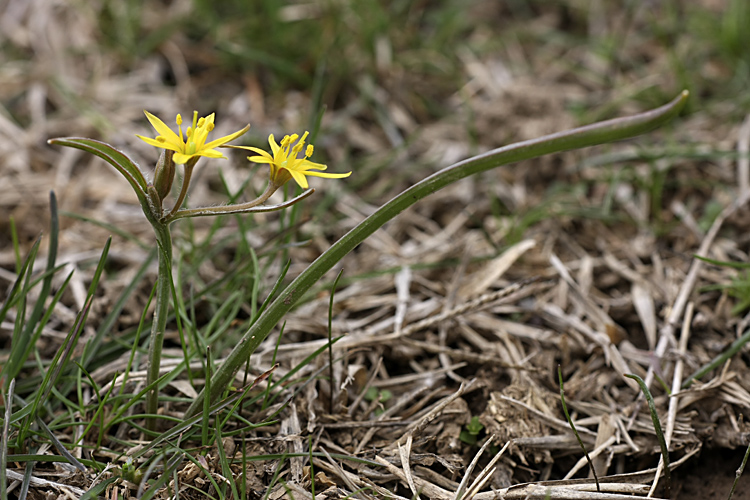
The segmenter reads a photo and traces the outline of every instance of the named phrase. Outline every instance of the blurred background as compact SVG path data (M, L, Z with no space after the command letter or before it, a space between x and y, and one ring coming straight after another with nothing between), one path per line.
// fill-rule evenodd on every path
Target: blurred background
M679 126L682 138L721 150L750 107L748 88L750 68L750 7L744 0L652 1L557 0L553 1L413 0L312 0L305 2L261 0L90 1L4 0L0 5L0 199L0 248L6 250L8 214L20 219L46 206L47 191L54 188L68 210L96 210L103 217L116 217L135 201L107 167L71 151L63 152L44 143L50 137L72 135L103 139L133 155L148 172L157 153L134 136L152 133L142 113L146 108L172 126L174 115L217 112L218 134L253 124L243 143L266 147L266 136L311 130L316 146L316 161L327 163L333 171L355 171L342 189L356 192L365 202L378 203L395 190L441 167L480 151L577 125L661 105L685 88L691 90L690 121ZM242 173L223 161L204 168L225 167L233 187L241 183ZM32 216L21 227L26 242L41 230ZM532 200L517 200L507 210L525 210Z

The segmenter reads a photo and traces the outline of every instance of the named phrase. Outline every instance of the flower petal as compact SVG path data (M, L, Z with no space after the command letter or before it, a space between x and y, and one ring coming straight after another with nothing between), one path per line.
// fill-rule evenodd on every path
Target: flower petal
M177 146L167 142L162 142L155 139L150 138L138 135L135 135L139 138L148 144L157 148L166 149L174 151L181 151L181 149Z
M184 154L180 152L175 152L173 156L173 161L177 164L185 164L195 155L190 155Z
M212 141L204 146L204 147L208 149L212 149L218 147L231 141L242 135L250 129L250 125L246 125L244 128L236 132Z
M302 175L311 176L326 178L345 178L350 176L352 172L344 173L340 174L336 173L326 173L314 171L307 171Z
M269 144L271 148L274 158L276 154L280 147L276 142L272 133L269 136Z
M220 152L216 150L212 149L204 149L195 153L193 156L202 156L210 158L222 158L226 159L226 156L225 156Z
M153 127L157 132L161 136L170 144L183 144L178 135L171 130L164 122L154 115L145 110L144 111L145 115Z
M273 159L265 156L254 156L252 157L247 157L248 160L255 163L271 164L275 164L274 163Z
M306 189L310 186L309 185L305 176L305 175L299 172L295 171L289 171L289 172L294 180L299 184L301 188Z
M302 170L306 171L310 169L322 170L326 170L328 165L312 162L308 160L304 160L298 170Z

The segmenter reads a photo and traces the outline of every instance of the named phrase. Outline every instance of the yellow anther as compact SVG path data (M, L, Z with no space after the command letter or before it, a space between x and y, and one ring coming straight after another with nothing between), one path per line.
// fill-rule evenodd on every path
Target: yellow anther
M177 114L176 118L176 122L179 127L181 125L183 121L181 115L182 114Z
M305 153L305 157L308 158L312 156L313 154L314 148L312 144L311 144L309 145L308 145Z

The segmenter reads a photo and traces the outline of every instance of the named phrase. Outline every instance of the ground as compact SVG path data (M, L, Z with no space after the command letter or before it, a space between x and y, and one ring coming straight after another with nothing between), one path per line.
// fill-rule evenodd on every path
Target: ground
M744 0L639 2L557 1L390 2L381 0L293 3L221 1L83 2L10 0L0 7L0 363L0 385L5 411L0 465L7 477L7 498L70 498L89 490L102 497L189 498L627 498L647 496L659 465L660 445L648 402L632 373L647 381L672 462L671 491L663 474L653 494L659 498L727 498L750 440L744 416L750 407L747 336L750 166L750 32L750 8ZM268 137L310 131L314 160L347 179L308 179L317 192L285 212L179 220L173 224L176 310L167 321L158 427L148 429L144 403L148 342L157 270L154 235L129 184L103 160L46 141L70 135L106 141L131 156L149 181L159 152L135 136L156 136L143 113L144 108L174 127L174 116L216 113L215 138L252 125L237 143L267 149ZM686 88L691 96L681 115L653 132L628 140L504 165L457 182L408 208L353 250L303 296L275 292L275 282L287 283L387 200L442 168L497 147L662 106ZM267 297L298 301L249 359L222 398L230 403L193 424L184 422L187 408L256 320ZM190 184L188 207L213 207L251 199L266 187L268 167L247 163L244 151L222 150L228 159L201 159ZM568 411L601 483L601 493L564 411ZM300 192L291 182L267 203L277 203ZM184 168L178 165L178 178L165 206L173 204ZM743 476L733 498L750 498ZM77 314L88 313L76 338Z

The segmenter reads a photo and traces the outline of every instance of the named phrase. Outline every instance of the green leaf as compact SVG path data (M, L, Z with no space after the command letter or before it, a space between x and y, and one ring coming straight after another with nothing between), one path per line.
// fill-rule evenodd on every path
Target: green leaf
M479 420L478 416L473 416L470 421L466 426L466 430L471 434L475 436L481 432L484 427Z
M60 145L79 149L98 156L106 161L116 169L119 173L125 177L135 192L144 211L147 215L151 213L150 207L146 193L148 184L143 174L140 170L135 162L126 155L109 144L97 140L75 137L49 139L48 143L52 145Z
M629 117L614 119L505 146L459 162L443 169L413 185L382 206L342 237L292 281L246 332L214 375L210 399L215 402L230 384L239 369L301 297L347 254L390 220L418 201L463 178L501 166L549 154L626 139L652 130L666 123L677 116L687 102L688 92L684 90L680 95L664 106ZM203 406L205 388L193 402L185 414L186 418L194 416Z

